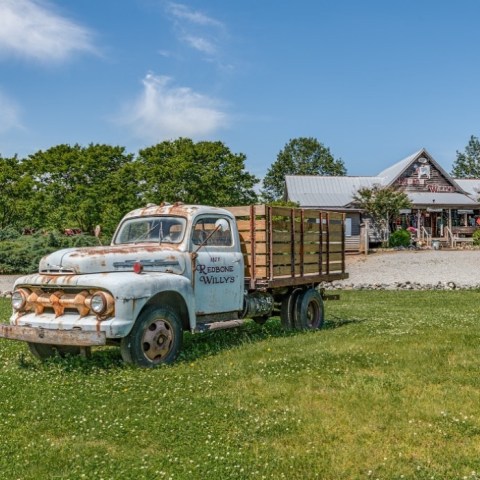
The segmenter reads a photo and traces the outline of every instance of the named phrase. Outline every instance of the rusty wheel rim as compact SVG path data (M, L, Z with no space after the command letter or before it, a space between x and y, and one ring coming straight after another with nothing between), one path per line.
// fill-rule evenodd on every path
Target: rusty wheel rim
M142 339L142 346L145 357L153 363L159 363L167 356L171 349L174 339L174 332L170 324L164 320L158 319L149 324L145 330Z

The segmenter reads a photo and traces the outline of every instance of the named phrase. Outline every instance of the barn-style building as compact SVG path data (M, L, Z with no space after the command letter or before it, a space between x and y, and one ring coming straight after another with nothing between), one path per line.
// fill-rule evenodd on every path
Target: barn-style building
M394 188L407 194L412 204L412 208L402 212L396 221L398 228L408 228L415 233L416 239L425 245L440 244L454 247L463 244L471 243L473 232L480 227L480 179L460 179L452 178L435 160L424 148L396 163L375 176L286 176L285 199L297 203L302 207L346 212L345 236L347 251L358 251L362 249L365 241L371 242L379 239L371 236L367 237L370 231L361 228L367 218L353 202L353 197L361 187L371 188L375 185Z

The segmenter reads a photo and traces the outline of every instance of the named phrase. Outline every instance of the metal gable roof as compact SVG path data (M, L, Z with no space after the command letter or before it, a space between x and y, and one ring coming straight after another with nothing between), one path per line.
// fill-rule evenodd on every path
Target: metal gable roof
M418 158L425 152L425 149L422 149L417 152L407 157L384 170L377 175L383 179L383 185L387 186L394 182L405 169L408 168L411 163Z
M478 198L480 194L480 179L455 178L454 180L456 183L458 185L472 197L474 198Z
M286 193L287 199L298 203L302 206L343 207L351 202L354 194L362 187L372 188L376 184L381 184L381 178L377 177L325 176L300 176L289 175L285 177L286 185Z

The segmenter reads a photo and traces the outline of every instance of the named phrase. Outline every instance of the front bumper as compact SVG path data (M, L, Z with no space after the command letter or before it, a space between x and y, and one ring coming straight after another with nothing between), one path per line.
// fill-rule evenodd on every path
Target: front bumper
M61 330L51 330L43 328L38 328L15 325L0 324L0 338L24 341L28 342L58 345L85 346L83 347L105 345L106 343L106 336L105 332L97 331Z

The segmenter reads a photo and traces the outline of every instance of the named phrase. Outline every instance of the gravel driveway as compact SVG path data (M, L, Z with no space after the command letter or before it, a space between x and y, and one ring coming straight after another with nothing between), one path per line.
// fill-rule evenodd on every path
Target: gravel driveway
M13 287L14 281L20 276L18 275L0 275L0 293L5 293L11 291Z
M349 279L337 283L341 285L378 284L389 284L410 282L422 285L432 285L451 282L458 288L465 287L480 286L480 250L429 250L407 251L389 251L373 253L366 255L349 255L346 260Z

